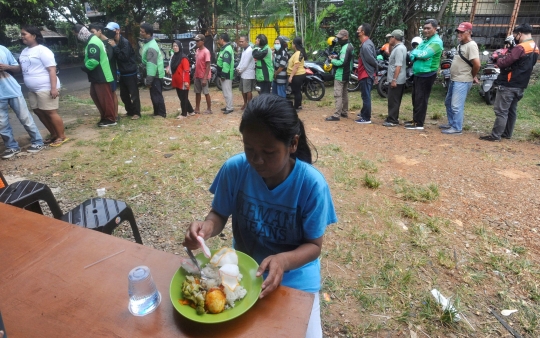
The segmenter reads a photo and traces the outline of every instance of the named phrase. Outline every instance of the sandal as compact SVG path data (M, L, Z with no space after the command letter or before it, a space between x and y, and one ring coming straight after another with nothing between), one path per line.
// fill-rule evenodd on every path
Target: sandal
M43 141L44 144L47 145L48 145L56 141L57 140L56 136L55 138L50 137L52 138L48 138Z
M208 109L204 111L203 114L212 114L214 113L210 110Z
M175 118L178 119L179 119L179 120L187 118L187 116L179 115Z
M141 118L141 116L137 115L133 115L131 118L131 120L137 120Z
M193 112L188 113L188 116L195 116L198 112L193 111Z
M57 139L53 141L55 142L50 143L49 146L53 147L57 147L61 146L61 145L69 140L69 138L65 137L67 138L61 139L57 138Z

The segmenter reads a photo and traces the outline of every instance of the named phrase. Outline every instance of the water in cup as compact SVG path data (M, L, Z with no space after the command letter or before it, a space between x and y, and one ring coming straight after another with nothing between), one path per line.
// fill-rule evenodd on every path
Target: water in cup
M128 275L129 289L129 303L128 308L131 313L136 316L143 316L152 312L157 308L161 300L161 295L157 289L147 266L138 266L131 270Z

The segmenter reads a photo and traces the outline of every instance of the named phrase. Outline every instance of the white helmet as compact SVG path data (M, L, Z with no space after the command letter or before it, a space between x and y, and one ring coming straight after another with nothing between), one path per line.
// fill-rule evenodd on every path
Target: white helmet
M411 45L415 43L418 44L422 43L422 41L423 41L421 37L417 36L413 38L411 42Z
M511 49L512 48L516 45L515 40L513 35L510 35L505 39L504 44L508 46L507 47Z

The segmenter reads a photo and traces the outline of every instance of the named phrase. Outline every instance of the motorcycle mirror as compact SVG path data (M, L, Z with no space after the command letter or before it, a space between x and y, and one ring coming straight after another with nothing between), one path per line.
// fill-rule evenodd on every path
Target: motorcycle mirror
M483 52L482 54L486 56L490 53L486 50L484 51Z

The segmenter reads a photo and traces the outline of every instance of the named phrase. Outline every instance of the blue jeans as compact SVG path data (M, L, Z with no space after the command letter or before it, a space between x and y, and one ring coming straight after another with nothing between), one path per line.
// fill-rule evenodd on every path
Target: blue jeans
M276 81L273 81L272 84L272 94L275 94L281 97L286 98L286 88L287 84L277 84Z
M8 105L12 108L20 122L23 126L30 136L32 145L43 146L43 140L28 108L23 96L22 95L18 97L6 99L0 99L0 134L3 140L6 149L14 149L18 150L20 149L18 144L14 137L12 128L9 122Z
M447 116L449 125L455 130L462 131L463 122L464 116L464 105L469 91L472 86L472 82L462 82L450 81L450 83L445 101Z
M371 120L371 114L372 110L371 101L371 92L373 85L373 79L368 77L359 81L359 85L363 104L360 114L362 119L369 121Z

